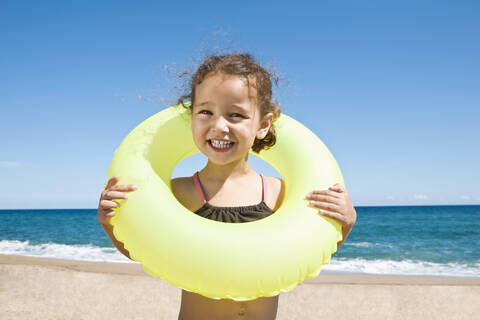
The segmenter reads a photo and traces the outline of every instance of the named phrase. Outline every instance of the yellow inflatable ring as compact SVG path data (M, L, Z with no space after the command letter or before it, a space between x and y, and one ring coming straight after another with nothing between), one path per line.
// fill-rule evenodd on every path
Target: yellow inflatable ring
M338 165L326 146L312 132L295 120L283 114L276 120L277 144L269 150L262 150L257 156L272 165L282 176L285 182L285 198L279 209L267 218L247 223L224 223L204 218L193 213L181 205L171 192L170 181L173 170L183 159L199 152L193 141L190 116L181 105L166 109L145 120L127 136L115 153L108 174L108 180L116 174L121 175L118 184L136 184L140 189L129 194L129 200L119 200L120 205L111 221L115 238L122 242L133 260L141 262L145 271L152 276L160 277L173 286L214 299L252 300L264 296L274 296L290 290L307 278L315 278L323 265L329 263L331 255L337 250L337 242L342 239L341 226L336 222L318 214L318 209L309 207L304 195L313 190L323 190L336 183L344 184Z

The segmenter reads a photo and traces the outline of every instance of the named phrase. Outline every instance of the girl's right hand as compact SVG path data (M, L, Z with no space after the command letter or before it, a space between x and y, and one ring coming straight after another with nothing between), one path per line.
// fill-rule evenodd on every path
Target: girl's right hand
M114 185L119 181L119 177L120 176L116 175L108 181L107 185L101 195L99 202L97 213L98 222L103 225L107 225L110 224L110 220L115 214L113 208L118 208L121 206L114 199L128 199L128 194L124 193L134 191L139 188L135 185Z

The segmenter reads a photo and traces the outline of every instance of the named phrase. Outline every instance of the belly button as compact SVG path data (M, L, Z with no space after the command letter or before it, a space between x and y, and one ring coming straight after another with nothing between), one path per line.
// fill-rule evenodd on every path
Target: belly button
M242 304L239 309L238 314L240 316L246 315L245 314L246 310L244 306L242 305L244 304Z

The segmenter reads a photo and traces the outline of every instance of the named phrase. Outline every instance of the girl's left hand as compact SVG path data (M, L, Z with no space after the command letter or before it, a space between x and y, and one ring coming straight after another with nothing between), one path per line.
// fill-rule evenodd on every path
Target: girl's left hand
M306 195L306 199L310 200L310 205L319 209L319 214L334 219L342 225L343 240L340 244L346 239L356 221L357 214L355 208L354 208L348 193L338 182L327 190L313 191Z

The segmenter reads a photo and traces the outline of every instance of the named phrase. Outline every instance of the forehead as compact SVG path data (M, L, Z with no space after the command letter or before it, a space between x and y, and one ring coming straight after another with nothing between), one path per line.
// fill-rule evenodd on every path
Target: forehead
M216 73L206 76L203 81L195 86L195 104L200 103L206 98L226 98L232 100L242 101L256 99L257 91L255 87L255 82L253 77L249 77L248 82L246 78L241 76L221 73Z

